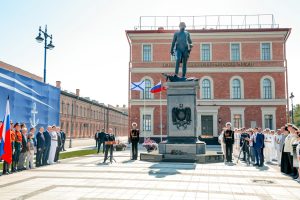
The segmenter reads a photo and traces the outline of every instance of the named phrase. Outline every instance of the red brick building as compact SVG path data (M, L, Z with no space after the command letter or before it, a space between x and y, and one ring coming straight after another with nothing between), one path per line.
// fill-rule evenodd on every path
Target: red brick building
M128 118L127 109L124 105L121 109L119 106L115 107L110 105L106 105L95 100L92 100L88 97L84 97L80 96L80 90L76 88L76 93L68 92L61 89L60 102L60 125L62 129L66 132L67 137L78 138L93 138L97 130L101 130L103 127L106 131L110 128L113 128L114 133L118 138L123 140L127 139L128 131ZM62 83L58 80L56 83L56 87L60 88Z
M188 64L187 76L199 78L199 86L197 104L197 130L199 134L216 137L226 122L230 121L235 128L260 126L258 127L275 129L287 122L287 115L288 105L286 47L286 42L291 31L291 28L280 28L272 21L268 24L248 24L223 26L219 24L211 28L206 24L199 28L187 23L187 29L190 33L194 46L191 53ZM129 98L129 123L138 122L146 137L150 136L154 138L160 137L161 127L163 136L167 134L166 125L167 120L166 111L166 93L162 92L162 127L160 123L160 94L150 94L149 89L160 81L165 82L161 73L175 73L175 60L169 53L174 32L179 27L167 25L143 27L142 21L135 30L127 30L126 33L130 47L129 82L146 81L145 99L140 91L130 91Z

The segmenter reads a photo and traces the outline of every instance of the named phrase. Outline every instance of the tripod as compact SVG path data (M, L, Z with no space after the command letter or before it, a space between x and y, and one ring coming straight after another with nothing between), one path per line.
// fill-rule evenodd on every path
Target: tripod
M245 138L242 146L240 149L239 154L239 155L237 159L236 165L237 164L240 158L242 150L243 150L245 145L246 145L246 143ZM246 160L246 158L243 158L247 161L247 166L248 165L250 165L249 155L250 157L249 153L249 149L248 152L244 155L248 154L248 159Z

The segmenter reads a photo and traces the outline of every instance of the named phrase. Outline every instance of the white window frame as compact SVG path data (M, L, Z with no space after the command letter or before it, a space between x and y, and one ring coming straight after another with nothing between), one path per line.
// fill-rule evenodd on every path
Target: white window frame
M154 109L156 108L152 107L140 107L140 125L139 125L141 132L141 137L148 137L153 136L154 128ZM151 115L151 131L143 131L143 115Z
M234 125L234 115L241 115L241 119L242 117L241 122L242 122L241 127L245 127L245 119L244 115L245 111L245 107L230 107L231 115L231 122L233 127ZM232 128L236 128L238 127L234 127Z
M236 62L234 61L238 62L242 60L241 54L242 56L241 50L242 52L242 47L241 42L230 42L230 47L229 45L230 50L229 48L230 56L230 60ZM239 44L239 58L241 59L237 60L232 60L232 47L231 49L232 44Z
M263 41L261 42L260 43L260 60L263 61L272 61L273 59L272 43L273 42L267 41ZM270 60L263 60L262 57L262 44L265 43L269 43L270 45Z
M265 120L264 116L267 115L272 115L273 117L273 129L276 130L276 109L278 108L274 107L261 107L262 117L262 127L264 130L266 126L265 125Z
M142 44L141 48L142 46L141 51L141 61L145 63L153 62L153 44L151 43L142 43L141 46ZM144 61L144 55L143 57L144 53L144 51L143 53L144 47L143 49L144 45L150 45L151 47L151 60L149 61Z
M199 83L200 87L200 98L206 100L210 100L214 99L214 84L213 79L209 76L205 76L201 78ZM210 81L211 97L210 99L205 99L203 98L202 89L202 84L203 80L204 80L207 79Z
M151 87L155 86L154 85L154 82L152 78L148 76L144 76L146 77L143 77L140 81L144 80L149 79L151 83ZM150 92L150 99L145 99L145 100L149 100L154 99L154 94ZM143 93L145 92L139 92L140 94L140 99L143 100L144 100L143 96Z
M203 43L200 43L200 60L204 62L208 62L212 61L212 43L208 43L207 42ZM208 44L210 47L210 60L203 60L202 55L202 45L204 44Z
M241 93L241 97L240 99L244 99L244 82L242 77L238 76L233 76L232 78L231 76L230 83L230 99L235 100L239 100L239 99L235 99L233 98L233 94L232 83L234 79L239 79L240 81Z
M275 91L275 82L273 78L273 77L266 75L267 76L263 76L260 80L260 91L261 99L265 99L264 96L264 92L263 83L264 79L269 79L271 82L272 98L270 99L275 99L276 95L275 94L276 89Z

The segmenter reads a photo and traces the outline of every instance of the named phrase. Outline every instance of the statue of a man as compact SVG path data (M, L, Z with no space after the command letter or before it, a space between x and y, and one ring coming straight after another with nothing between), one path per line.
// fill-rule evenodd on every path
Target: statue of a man
M171 55L175 55L176 52L176 62L175 75L178 76L180 63L182 63L182 78L185 78L187 69L187 61L193 45L192 44L191 38L189 32L185 31L186 25L184 22L180 22L179 26L180 30L174 33L173 39L171 47L171 52L170 50ZM175 46L175 50L174 48Z

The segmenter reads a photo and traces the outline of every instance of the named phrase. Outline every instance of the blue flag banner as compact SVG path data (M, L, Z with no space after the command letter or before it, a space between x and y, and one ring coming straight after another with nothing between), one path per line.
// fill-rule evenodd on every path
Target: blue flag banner
M47 125L53 125L51 124L59 125L60 120L59 116L60 106L60 89L43 83L4 69L0 68L0 112L1 120L5 113L5 109L7 97L9 96L10 102L10 117L13 122L25 123L27 127L33 127L38 128L42 126L46 128Z

